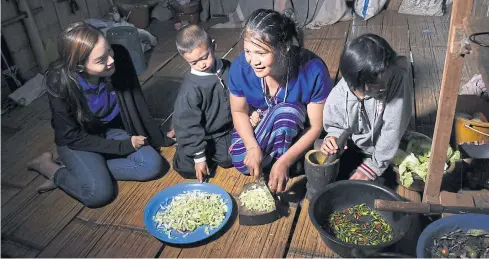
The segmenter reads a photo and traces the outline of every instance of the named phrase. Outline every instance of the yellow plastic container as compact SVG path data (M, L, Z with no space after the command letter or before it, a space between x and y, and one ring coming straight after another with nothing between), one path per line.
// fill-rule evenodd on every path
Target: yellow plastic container
M473 143L480 144L489 143L489 124L486 120L486 122L475 121L468 118L462 114L456 114L454 121L453 133L455 144L458 145L464 143Z

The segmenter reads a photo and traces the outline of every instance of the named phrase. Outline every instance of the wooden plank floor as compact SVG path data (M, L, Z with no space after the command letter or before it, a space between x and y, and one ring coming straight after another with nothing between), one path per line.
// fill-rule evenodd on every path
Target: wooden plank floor
M457 206L476 207L489 208L489 190L484 189L477 191L459 191L458 193L454 193L443 191L440 194L440 204L447 206ZM442 217L453 215L454 214L448 213L442 213Z
M17 109L2 117L2 195L1 199L2 221L2 256L15 257L263 257L335 257L334 253L323 244L307 215L308 203L298 205L298 197L289 203L287 214L273 224L253 227L240 226L236 218L223 233L209 242L192 247L182 247L166 245L149 235L143 224L143 209L150 198L160 191L174 184L187 181L171 170L159 180L144 183L134 182L118 182L118 197L111 204L99 209L86 208L60 190L39 194L35 190L44 180L42 176L27 170L25 166L28 161L45 151L56 153L50 121L50 114L47 99L45 95L26 107ZM305 46L316 53L327 63L331 78L336 82L339 78L339 60L344 44L362 33L372 32L384 36L400 55L412 55L416 96L416 122L418 129L432 130L432 113L436 112L437 95L442 71L448 19L444 17L415 17L399 14L387 9L366 23L357 19L314 30L305 30ZM175 32L170 25L152 24L149 30L158 37L159 43L150 54L147 69L139 78L148 96L155 98L154 102L164 104L165 110L157 117L165 119L171 116L173 103L179 88L173 80L181 79L188 70L188 66L175 50L174 41ZM243 43L239 40L240 30L228 29L211 29L210 33L217 40L217 54L231 61L243 50ZM243 185L252 180L231 169L218 169L210 182L220 185L232 195L238 195ZM304 179L297 178L289 183L289 197L297 190L303 189ZM397 193L411 200L420 200L419 195L400 188ZM162 155L171 162L175 151L174 147L161 149Z
M326 246L322 240L318 231L313 225L309 217L308 211L309 209L309 200L304 200L301 207L300 213L298 219L291 242L289 249L287 253L287 258L304 258L339 257Z

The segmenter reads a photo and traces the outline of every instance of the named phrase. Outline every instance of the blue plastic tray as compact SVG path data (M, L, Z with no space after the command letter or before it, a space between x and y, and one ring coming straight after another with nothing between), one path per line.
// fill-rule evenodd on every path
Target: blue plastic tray
M148 231L155 237L164 242L175 244L188 244L198 242L206 239L217 233L229 220L231 216L233 208L233 204L231 196L222 188L214 184L208 183L180 183L182 184L177 184L163 190L157 194L149 201L144 210L144 222ZM158 211L162 210L160 205L164 206L170 203L174 197L187 191L194 191L196 190L221 195L225 202L228 208L225 218L221 225L218 227L213 229L209 229L209 234L205 234L205 226L202 226L184 236L185 235L172 230L171 238L168 237L167 233L157 228L157 225L153 218Z

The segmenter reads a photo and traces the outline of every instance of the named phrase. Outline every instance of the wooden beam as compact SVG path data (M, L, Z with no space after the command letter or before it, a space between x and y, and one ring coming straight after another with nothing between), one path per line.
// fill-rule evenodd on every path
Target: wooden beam
M458 54L460 43L457 39L460 34L463 30L463 19L470 16L472 8L473 0L454 0L451 16L448 43L441 86L440 96L438 106L437 115L430 159L428 170L428 175L425 186L423 202L440 203L439 196L446 158L456 105L464 61L464 58Z

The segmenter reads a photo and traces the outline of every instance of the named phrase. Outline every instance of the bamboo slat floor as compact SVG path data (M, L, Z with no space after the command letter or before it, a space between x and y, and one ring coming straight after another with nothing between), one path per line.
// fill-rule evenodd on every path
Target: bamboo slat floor
M17 109L2 117L2 256L17 257L235 257L305 257L336 256L322 242L317 232L311 224L307 212L308 205L307 201L300 206L298 202L305 179L298 176L289 183L290 191L285 197L290 198L287 215L269 225L252 227L240 226L235 213L233 222L218 236L209 241L190 247L167 246L151 236L145 229L143 222L143 209L150 198L160 191L174 184L187 181L171 170L160 179L149 182L118 182L118 197L108 206L97 209L86 208L60 190L38 195L36 188L44 181L43 177L24 168L28 161L45 151L56 153L50 121L50 114L46 95L26 107ZM446 45L447 17L416 17L398 14L392 10L386 10L365 23L358 19L304 32L305 46L315 52L326 62L332 79L337 82L340 77L339 60L344 44L362 33L371 32L384 36L402 56L412 53L416 96L416 125L430 134L432 118L428 115L436 109L437 94L443 61L440 56ZM149 58L147 71L139 77L149 103L164 105L157 117L163 120L170 117L175 96L179 88L173 79L180 79L190 68L176 52L174 42L175 30L167 24L153 24L149 28L160 40ZM239 40L240 30L232 29L210 29L217 42L217 54L231 61L243 50L243 42ZM220 185L232 195L236 196L251 179L232 169L219 168L210 182ZM421 200L418 194L399 187L398 193L405 198L416 201ZM171 162L175 151L174 147L162 148L162 155Z
M271 224L259 226L241 226L238 219L233 215L234 221L218 239L197 246L185 247L165 246L160 257L240 257L282 257L291 231L296 210L295 206L289 206L287 213L278 220ZM233 169L218 169L215 178L211 178L209 182L219 185L235 197L241 192L244 184L252 181L252 179L239 173ZM294 181L291 181L288 188L292 188Z

